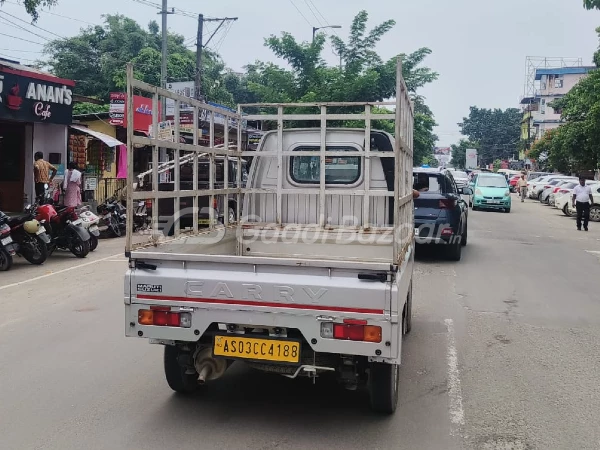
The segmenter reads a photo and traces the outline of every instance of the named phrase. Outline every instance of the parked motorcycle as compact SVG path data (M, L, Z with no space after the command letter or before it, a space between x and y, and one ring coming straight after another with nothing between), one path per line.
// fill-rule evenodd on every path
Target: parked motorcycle
M14 244L13 249L17 255L24 257L29 262L35 265L39 265L43 264L49 255L47 246L50 242L50 238L46 232L43 226L34 216L31 211L27 211L17 216L9 217L2 213L3 219L10 228L10 237Z
M90 235L90 251L93 252L97 248L100 234L99 227L100 218L96 215L90 210L89 206L83 206L76 210L79 217L82 221L83 227L86 228Z
M118 196L119 188L112 197L108 198L105 202L97 207L97 210L103 223L110 235L114 237L120 237L125 229L126 227L126 208L118 201Z
M8 223L8 217L4 213L0 211L0 271L6 271L10 269L13 263L13 256L16 256L17 244L12 239L10 235L11 229Z
M58 206L54 206L52 201L46 201L41 205L36 205L32 208L38 220L44 220L43 224L48 234L50 235L51 241L48 245L50 255L57 249L68 250L77 257L82 258L86 257L90 250L90 233L83 226L83 222L77 214L74 207Z

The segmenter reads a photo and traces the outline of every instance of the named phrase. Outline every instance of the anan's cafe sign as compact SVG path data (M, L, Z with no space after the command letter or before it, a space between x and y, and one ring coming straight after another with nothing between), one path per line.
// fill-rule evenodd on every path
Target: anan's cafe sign
M73 97L72 90L76 82L70 80L62 79L46 74L16 69L10 67L0 66L0 119L16 120L26 122L38 122L68 125L72 123Z

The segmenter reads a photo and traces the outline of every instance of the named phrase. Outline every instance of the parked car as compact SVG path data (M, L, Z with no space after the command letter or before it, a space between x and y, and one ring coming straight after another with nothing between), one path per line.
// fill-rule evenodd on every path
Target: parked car
M552 191L548 196L546 202L549 206L554 206L557 195L562 195L565 191L569 191L573 189L578 183L574 181L568 181L563 183L559 183Z
M593 201L593 203L590 209L590 220L596 222L600 222L600 184L595 184L591 186ZM572 201L568 201L567 204L567 212L569 216L574 217L576 216L576 211L572 205ZM570 199L572 200L572 195Z
M573 190L575 186L568 189L563 185L555 195L555 200L554 207L562 211L566 216L571 216L568 210L569 205L572 201ZM596 180L586 180L586 185L590 186L592 190L594 196L594 191L600 188L600 182ZM575 210L572 211L575 212Z
M569 179L560 179L554 180L545 185L544 188L538 198L541 201L539 202L548 204L549 197L554 191L556 189L563 185L570 183L575 183L577 182L576 178L571 178Z
M539 200L543 190L551 185L549 183L555 180L568 179L573 178L560 174L556 175L545 176L540 178L531 183L528 190L528 197Z
M420 244L442 244L449 258L456 261L461 260L462 247L467 244L468 232L468 205L463 199L461 195L472 195L472 190L467 186L459 190L449 170L440 172L434 169L413 169L414 182L413 187L421 194L414 201L415 233L415 243Z
M473 201L473 210L488 209L499 209L509 213L511 209L511 198L509 189L505 177L500 174L485 173L487 174L481 174L476 178L474 186L475 187Z
M541 177L551 175L553 174L546 172L529 172L527 176L528 181L534 180Z

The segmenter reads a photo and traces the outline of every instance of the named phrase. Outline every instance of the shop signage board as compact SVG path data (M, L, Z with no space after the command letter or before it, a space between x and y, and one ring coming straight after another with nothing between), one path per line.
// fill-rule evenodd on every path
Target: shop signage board
M466 149L466 159L465 168L468 169L475 169L478 165L478 154L476 149Z
M134 95L133 101L134 105L134 130L146 131L152 123L152 108L151 99L144 97ZM110 93L109 102L109 124L116 126L127 127L127 120L126 93L118 92Z
M69 125L72 121L73 101L73 93L72 89L75 83L70 80L64 80L47 75L4 67L0 67L0 119L9 120L16 120L26 122L38 122Z
M182 96L190 98L194 98L195 87L194 86L194 81L183 81L181 82L177 82L167 83L167 90L168 90ZM175 100L167 98L166 101L166 116L173 116L175 109ZM180 112L184 112L193 113L194 110L192 106L184 103L180 104Z
M98 179L99 178L95 177L86 176L85 178L84 176L84 190L96 190L97 188L98 183Z

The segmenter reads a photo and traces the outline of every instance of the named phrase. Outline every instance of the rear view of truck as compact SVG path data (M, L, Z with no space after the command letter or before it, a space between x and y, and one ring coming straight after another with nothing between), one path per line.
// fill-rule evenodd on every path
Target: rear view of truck
M128 100L131 104L134 89L153 98L154 136L158 136L158 105L164 97L175 101L175 134L171 141L128 135L129 183L134 182L132 148L136 145L152 145L153 168L158 168L158 147L168 149L174 164L173 190L128 191L128 206L140 199L173 203L173 216L161 217L153 206L152 235L134 235L130 226L127 233L127 254L131 262L125 278L125 335L150 339L151 343L165 345L164 370L168 385L177 392L190 393L224 375L233 362L243 362L254 368L292 378L308 377L316 381L328 372L349 390L368 387L373 410L390 414L396 410L403 336L411 330L414 235L412 195L412 139L413 111L398 63L397 100L378 104L340 103L241 105L237 114L185 98L134 79L132 67L128 67ZM195 118L208 117L209 146L198 144L198 131L194 132L193 144L182 144L179 138L179 103L193 104ZM235 215L225 215L221 224L213 220L215 212L209 210L208 228L199 228L199 204L236 204ZM192 183L182 182L180 159L196 161L200 154L211 165L207 185L198 184L198 163L192 162ZM255 152L243 148L245 120L262 121L267 132ZM215 161L236 165L235 182L229 181L230 171L225 171L223 183L215 182ZM192 216L190 228L174 227L172 238L162 231L184 215ZM394 135L371 128L374 119L394 123ZM247 182L242 183L242 166L251 158ZM192 198L192 207L181 210L181 198ZM215 115L225 116L223 129L216 126ZM364 123L362 128L344 128L349 121ZM158 169L152 169L152 186L158 186ZM218 148L214 144L216 136L226 144Z

